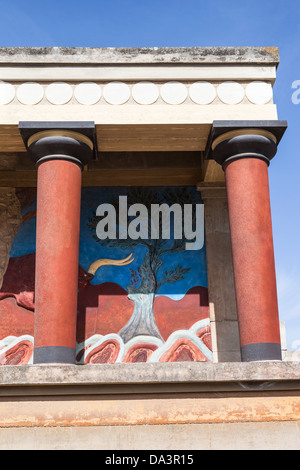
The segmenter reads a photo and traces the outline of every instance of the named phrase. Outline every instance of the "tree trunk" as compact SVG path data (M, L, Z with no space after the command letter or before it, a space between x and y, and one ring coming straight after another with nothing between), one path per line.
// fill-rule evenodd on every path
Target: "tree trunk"
M122 328L118 334L120 335L125 343L134 337L142 335L153 336L162 339L162 338L155 322L153 310L153 306L155 295L154 293L149 293L145 294L139 293L132 293L128 295L128 298L134 301L134 311L131 318L127 324Z

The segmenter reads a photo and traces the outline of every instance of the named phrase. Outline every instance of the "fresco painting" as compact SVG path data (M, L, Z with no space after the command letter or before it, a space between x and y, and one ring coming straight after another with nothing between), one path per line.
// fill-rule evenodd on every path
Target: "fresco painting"
M141 236L135 240L129 237L99 240L96 230L100 217L95 214L98 205L104 203L110 204L118 210L119 196L127 196L128 205L143 204L148 208L153 204L201 204L201 194L192 187L116 187L98 188L82 188L80 240L78 275L77 349L77 364L115 363L208 361L212 360L208 299L206 258L205 245L199 250L186 250L186 238L178 239L171 235L167 240L162 235L154 240ZM36 189L22 188L16 191L22 210L22 223L11 248L9 264L0 291L0 364L31 364L33 359L34 328L35 238L36 210ZM120 235L122 227L117 218L118 231Z

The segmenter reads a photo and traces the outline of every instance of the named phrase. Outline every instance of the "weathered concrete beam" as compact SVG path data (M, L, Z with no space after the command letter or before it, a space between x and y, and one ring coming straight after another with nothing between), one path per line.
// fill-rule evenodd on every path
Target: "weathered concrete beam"
M170 63L174 64L193 63L222 63L220 64L233 63L272 64L278 65L279 61L279 52L277 47L168 47L164 48L160 47L142 48L106 48L62 47L0 47L0 63L24 63L28 64L39 63L86 63L110 64L115 63L119 64L126 63L138 64L145 63Z
M143 385L147 388L151 385L171 384L175 385L194 384L200 384L218 387L219 384L227 385L237 383L247 384L249 390L257 385L262 389L261 383L273 384L286 384L287 389L293 383L300 387L300 371L298 362L224 363L198 363L185 363L183 368L182 363L109 364L79 366L75 365L53 365L41 366L37 365L9 366L1 366L0 371L0 393L3 397L3 391L5 387L22 387L37 386L41 387L56 386L115 385ZM247 389L246 385L239 389Z

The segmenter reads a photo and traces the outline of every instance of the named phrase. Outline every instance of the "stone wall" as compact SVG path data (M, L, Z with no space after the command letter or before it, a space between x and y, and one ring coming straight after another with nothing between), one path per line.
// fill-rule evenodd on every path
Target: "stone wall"
M0 368L0 449L19 450L64 449L87 450L198 449L232 449L295 450L300 448L300 380L299 365L294 362L266 362L262 363L185 363L184 368L180 363L140 364L97 364L82 366L4 366Z
M0 288L1 288L4 276L9 260L9 254L13 240L17 232L22 220L20 209L20 204L15 192L15 188L0 188Z
M205 205L205 225L207 260L208 284L211 326L213 345L213 358L214 362L241 362L235 293L231 248L226 191L225 187L216 189L201 189L201 195Z

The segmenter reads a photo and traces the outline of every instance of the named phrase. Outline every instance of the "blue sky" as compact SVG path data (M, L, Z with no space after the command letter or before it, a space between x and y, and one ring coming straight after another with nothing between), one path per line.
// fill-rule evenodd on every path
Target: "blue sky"
M300 348L300 230L299 213L300 191L299 179L300 169L299 146L300 118L300 105L292 104L293 82L300 79L300 0L248 0L244 3L240 0L217 0L213 2L200 0L50 0L0 0L0 47L28 46L147 47L243 46L279 46L281 60L274 92L280 119L288 120L289 128L270 167L270 186L280 311L280 319L286 321L288 349Z

